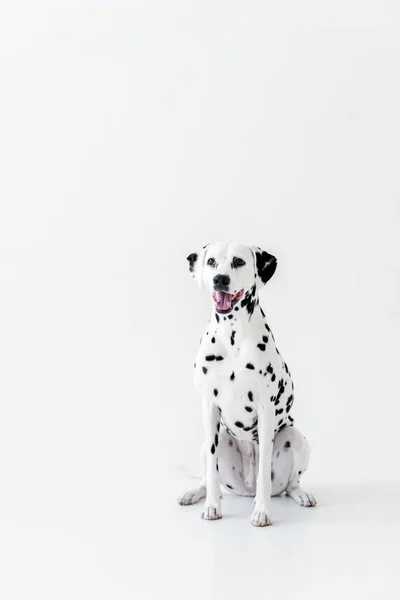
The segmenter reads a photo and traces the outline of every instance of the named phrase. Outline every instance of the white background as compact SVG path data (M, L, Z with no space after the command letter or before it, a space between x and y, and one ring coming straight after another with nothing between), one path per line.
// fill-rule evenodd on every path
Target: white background
M308 598L358 595L366 598L395 597L396 539L400 532L398 512L400 468L398 429L399 399L400 269L399 265L400 195L400 8L395 0L177 1L41 0L3 4L0 17L1 72L0 295L1 405L0 432L0 592L3 599L204 598L247 597ZM225 519L215 524L199 520L200 506L184 509L175 505L175 495L193 483L178 467L197 473L197 453L202 437L200 408L192 382L192 364L210 307L187 273L186 255L216 239L255 243L278 256L278 271L261 296L264 310L296 382L296 422L311 442L313 453L305 483L321 501L313 513L283 498L274 500L275 526L261 531L250 526L251 501L229 497L224 502Z

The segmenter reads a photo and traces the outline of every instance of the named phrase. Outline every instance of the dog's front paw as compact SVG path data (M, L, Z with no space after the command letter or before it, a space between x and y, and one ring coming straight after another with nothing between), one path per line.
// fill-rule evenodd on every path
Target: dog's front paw
M263 527L267 526L272 525L272 520L268 517L267 513L259 510L258 511L257 506L253 511L251 518L251 524L258 527Z
M222 516L220 508L210 505L205 505L203 512L201 516L204 520L217 520L222 518Z

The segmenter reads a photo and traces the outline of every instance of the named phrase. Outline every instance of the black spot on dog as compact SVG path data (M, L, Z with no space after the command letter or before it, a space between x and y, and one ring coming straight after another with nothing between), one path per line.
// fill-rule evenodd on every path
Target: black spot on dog
M276 376L274 372L271 376L271 381L274 382L276 378Z
M274 481L275 475L274 471L271 471L271 481Z
M278 426L279 426L283 423L283 419L280 419L279 423L278 421Z
M245 410L248 412L252 412L254 410L249 406L245 406Z
M263 343L259 343L258 345L257 343L257 347L262 351L265 351L266 347L267 346Z
M211 340L212 343L215 343L215 337L212 337Z
M281 397L285 390L283 383L283 379L280 379L278 383L278 387L277 400L275 404L278 404ZM272 379L273 375L272 377L271 375L271 381Z
M219 355L220 356L216 356L215 359L217 361L221 361L225 358L223 356Z
M298 474L301 475L302 473L302 471L298 471Z
M215 448L214 443L211 447L211 453L214 454L215 454Z
M276 400L276 396L272 395L270 399L271 402L275 402Z
M248 393L248 397L250 401L253 401L253 394L250 390Z
M216 389L215 389L213 391L215 398L218 394L218 390Z
M249 301L246 308L250 316L253 314L254 310L255 302L253 301Z
M291 422L294 422L294 419L289 415L288 417Z
M254 370L255 368L253 364L251 363L247 363L246 366L247 369Z
M262 370L259 370L259 374L262 375Z
M216 471L219 472L218 460L216 463Z
M217 426L217 432L221 431L220 430L220 423L218 423Z
M207 372L207 368L203 366L202 369L203 373L206 374Z
M217 322L218 324L220 320L220 319L219 315L217 314L219 313L215 313L216 318Z
M207 355L205 358L206 361L214 361L216 358L216 356L214 355Z
M218 434L215 434L215 447L219 446L218 445L219 440L218 438Z
M236 331L233 330L231 334L230 341L232 346L234 345L235 341L235 339Z
M237 311L239 310L239 307L236 306L234 310Z
M226 483L226 487L232 490L234 489L231 485L227 484Z
M276 416L283 413L283 409L281 408L282 409L277 409L275 410L275 414Z
M233 317L233 316L231 313L228 317L228 319L232 319Z
M290 441L286 441L284 445L284 449L289 449L291 446Z
M250 316L253 314L255 304L255 300L254 296L256 292L256 288L257 287L253 286L251 291L246 292L245 296L244 297L241 302L242 307L246 306L246 308Z
M232 382L235 378L235 374L233 371L230 377L230 379Z
M244 426L242 422L238 421L236 421L235 424L235 426L239 428L243 428Z
M273 373L273 369L271 363L268 363L270 364L266 367L268 368L266 369L269 374L272 374Z
M269 340L268 336L263 336L263 338L262 338L264 343L268 343L268 338Z

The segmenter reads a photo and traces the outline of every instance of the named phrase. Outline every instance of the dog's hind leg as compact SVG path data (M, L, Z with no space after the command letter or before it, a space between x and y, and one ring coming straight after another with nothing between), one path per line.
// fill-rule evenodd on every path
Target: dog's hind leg
M300 505L311 507L317 504L312 494L306 493L300 486L300 479L306 470L308 466L310 454L310 449L307 439L294 427L286 427L276 435L274 443L272 464L273 484L272 495L278 495L284 491Z
M194 504L206 496L205 470L206 468L206 451L205 444L203 444L200 450L200 460L202 471L202 480L200 486L196 488L191 488L186 492L179 496L177 500L180 505L189 505Z

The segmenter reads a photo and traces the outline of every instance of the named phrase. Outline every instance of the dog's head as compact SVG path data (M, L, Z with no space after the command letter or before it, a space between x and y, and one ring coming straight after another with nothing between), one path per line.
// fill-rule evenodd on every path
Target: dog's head
M216 243L206 245L198 252L191 253L187 258L190 271L201 288L203 282L211 294L214 302L216 311L225 314L230 312L246 291L250 290L255 285L260 289L270 279L276 270L277 260L274 256L255 246L250 247L231 243Z

